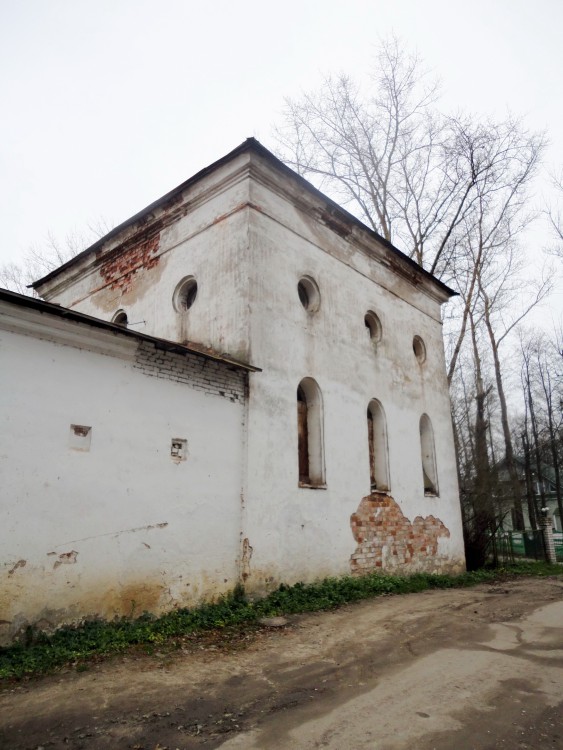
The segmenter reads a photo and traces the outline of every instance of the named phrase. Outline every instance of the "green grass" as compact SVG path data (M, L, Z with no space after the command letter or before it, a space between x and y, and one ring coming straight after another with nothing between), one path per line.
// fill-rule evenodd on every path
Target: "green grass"
M85 669L87 660L106 655L121 653L135 646L141 646L150 652L155 647L174 644L174 639L213 630L227 628L241 629L263 617L332 609L352 602L383 595L411 593L432 589L459 588L521 576L561 575L563 567L533 562L520 562L503 568L484 569L455 576L420 574L405 576L373 574L362 577L329 578L310 584L298 583L292 586L282 585L266 597L254 602L247 599L242 588L238 587L230 594L213 603L205 604L197 608L176 610L157 618L146 614L136 619L124 618L112 621L92 620L76 626L61 628L49 636L28 629L25 641L0 650L0 680L14 679L51 672L64 665L75 664L78 670Z

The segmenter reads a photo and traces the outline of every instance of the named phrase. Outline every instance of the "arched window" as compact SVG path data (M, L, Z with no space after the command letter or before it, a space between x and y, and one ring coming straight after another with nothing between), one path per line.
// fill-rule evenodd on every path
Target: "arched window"
M424 487L425 494L430 495L438 495L438 488L435 449L433 430L430 418L424 413L420 420L420 426L421 458L422 464Z
M374 399L369 403L367 411L368 436L370 469L370 482L371 490L386 491L390 490L388 459L388 450L386 424L385 414L382 406L379 401Z
M325 482L323 441L322 396L316 381L311 378L304 378L300 383L297 389L298 449L299 484L306 486L322 486Z

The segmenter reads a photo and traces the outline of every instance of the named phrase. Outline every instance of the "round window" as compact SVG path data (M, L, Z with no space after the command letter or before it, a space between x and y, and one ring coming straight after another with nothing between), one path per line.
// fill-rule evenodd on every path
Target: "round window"
M184 312L190 309L193 305L196 299L198 290L198 285L196 279L192 276L183 278L176 287L173 296L173 303L174 307L177 312Z
M370 310L366 314L364 318L364 322L370 338L374 343L380 343L382 336L382 328L380 320L378 316L374 312Z
M415 336L413 339L413 351L418 362L421 364L425 361L426 357L426 348L424 343L421 337Z
M298 281L297 289L300 302L305 309L310 312L316 312L320 306L320 293L316 283L310 276L304 276Z
M119 325L123 327L127 327L128 323L128 318L127 313L123 310L118 310L115 314L112 319L112 323Z

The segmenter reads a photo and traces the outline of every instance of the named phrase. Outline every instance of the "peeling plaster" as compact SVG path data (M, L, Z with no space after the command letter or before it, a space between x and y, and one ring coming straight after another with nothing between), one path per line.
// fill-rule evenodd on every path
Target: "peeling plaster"
M13 566L10 570L9 569L8 575L12 575L18 568L22 568L26 566L27 561L23 559L19 559Z
M59 554L58 559L54 563L53 569L56 569L60 566L64 564L75 564L77 561L78 551L74 550L69 551L71 552L63 553Z
M250 561L252 557L253 549L254 548L250 545L248 537L243 540L243 544L241 565L242 571L241 576L244 582L248 579L251 574L250 565Z
M450 538L450 532L441 520L431 515L425 517L417 516L412 523L402 512L401 508L391 496L383 493L374 493L363 498L358 509L351 517L350 521L353 535L358 545L350 560L352 573L357 575L383 569L400 568L406 572L425 571L445 571L450 559L438 554L438 540L443 537Z

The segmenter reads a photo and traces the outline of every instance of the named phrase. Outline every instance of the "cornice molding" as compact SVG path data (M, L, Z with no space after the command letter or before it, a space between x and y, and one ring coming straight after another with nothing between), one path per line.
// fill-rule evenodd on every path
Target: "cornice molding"
M140 218L135 224L125 227L121 233L109 239L106 243L97 248L98 243L86 250L83 260L78 256L73 264L59 274L36 287L38 294L47 301L63 293L79 279L87 279L98 270L101 265L117 255L129 245L148 240L171 226L180 219L193 212L205 204L240 184L248 180L250 155L242 154L237 160L224 166L219 170L203 178L208 184L202 188L202 182L189 186L178 196ZM199 231L203 230L216 221L216 217ZM170 249L159 250L159 256Z
M417 268L406 259L371 235L367 226L364 230L360 225L352 224L344 213L323 201L319 200L316 196L292 181L278 179L276 172L267 161L259 157L250 164L250 178L254 180L284 200L289 200L294 206L319 224L326 227L327 232L334 232L370 258L378 262L391 272L397 274L416 289L422 291L434 301L443 304L451 297L443 288L441 284L422 269ZM263 207L252 206L275 221L279 220ZM318 243L319 249L324 250Z
M0 329L10 332L28 336L62 345L85 350L118 358L129 361L133 361L139 344L134 340L129 340L111 331L98 330L77 322L54 317L38 311L0 303Z

